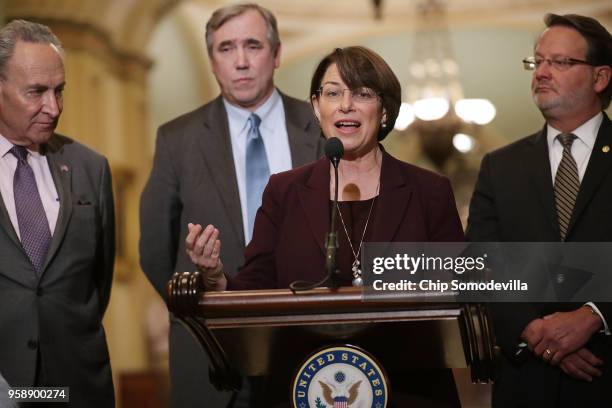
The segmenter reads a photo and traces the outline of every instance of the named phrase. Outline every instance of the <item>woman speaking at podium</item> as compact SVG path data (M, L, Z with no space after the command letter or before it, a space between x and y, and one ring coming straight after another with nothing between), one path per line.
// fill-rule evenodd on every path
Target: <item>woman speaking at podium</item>
M339 162L338 203L334 202L335 185L333 164L326 157L299 168L271 176L262 196L262 204L257 213L252 238L245 251L245 266L239 271L224 271L220 258L222 247L221 232L213 226L190 225L186 243L187 253L203 275L206 290L233 290L287 288L295 281L320 281L326 276L326 253L325 240L333 210L338 218L337 285L346 286L361 282L360 253L364 242L416 242L437 241L444 242L463 241L464 237L450 184L447 178L396 159L386 152L380 143L393 128L401 103L401 87L397 78L385 61L373 51L363 47L353 46L334 50L319 63L314 73L310 88L311 102L324 138L339 138L344 148L344 154ZM438 378L429 386L438 393L443 393ZM450 371L437 371L448 375L452 378ZM456 406L444 404L431 406Z
M325 138L338 137L345 149L339 164L338 204L334 205L334 168L326 157L305 166L271 176L262 198L262 205L257 212L252 239L245 251L245 266L239 271L224 271L220 258L222 233L213 226L190 225L186 243L187 253L205 276L205 287L211 290L230 290L286 288L294 281L318 281L325 277L325 238L330 226L331 212L337 210L339 248L337 254L340 286L347 286L360 277L360 252L364 242L425 242L430 241L451 242L464 240L463 233L450 184L447 178L398 160L385 151L380 143L392 129L401 105L401 89L398 79L384 60L374 52L364 47L349 47L335 50L324 58L315 70L310 86L311 102Z

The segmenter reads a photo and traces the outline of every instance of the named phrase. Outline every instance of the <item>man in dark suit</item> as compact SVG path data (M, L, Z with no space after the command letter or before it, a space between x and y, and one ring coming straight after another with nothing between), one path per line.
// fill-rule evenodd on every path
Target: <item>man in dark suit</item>
M189 271L195 268L186 255L184 242L188 223L213 224L223 231L224 246L223 261L229 270L237 271L244 262L244 247L250 240L255 213L261 202L261 194L269 175L311 162L321 156L323 141L309 105L282 94L274 87L273 72L279 65L281 47L275 18L269 11L254 4L225 7L214 12L206 27L207 48L213 70L222 94L209 103L160 127L152 172L141 199L141 235L140 248L142 269L162 297L166 299L166 285L175 271ZM171 319L170 348L170 368L172 380L172 405L176 407L200 407L205 399L207 407L226 407L231 394L216 392L209 383L207 358L188 332L178 321ZM237 405L248 406L248 400Z
M533 99L547 121L541 131L485 156L470 207L469 223L466 235L472 241L546 242L565 241L612 241L612 152L612 123L602 110L609 106L611 97L612 37L595 19L576 15L561 16L549 14L545 18L547 28L535 43L534 58L524 60L526 68L534 71L532 82ZM608 325L612 322L612 310L610 303L527 304L492 304L496 340L502 352L493 394L493 407L599 407L609 404L609 393L612 386L612 339Z
M46 26L17 19L0 30L0 176L0 365L0 371L11 387L33 386L69 387L70 407L114 407L114 396L109 358L102 319L109 300L114 260L114 215L110 171L105 158L71 139L54 133L62 110L62 94L65 83L63 53L60 42Z

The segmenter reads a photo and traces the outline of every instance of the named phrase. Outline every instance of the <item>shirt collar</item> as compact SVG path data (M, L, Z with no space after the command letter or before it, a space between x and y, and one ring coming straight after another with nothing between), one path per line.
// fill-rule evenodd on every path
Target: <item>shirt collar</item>
M574 130L570 132L574 135L591 150L592 150L601 124L603 120L603 113L600 112ZM549 149L552 147L558 135L564 133L547 124L547 138Z
M7 155L14 145L14 144L7 139L2 135L0 133L0 157L4 157Z
M274 88L273 92L264 103L253 112L243 108L235 106L223 98L224 105L226 109L230 123L242 123L243 125L240 130L241 131L245 129L248 125L248 119L252 112L253 113L257 114L261 120L260 128L262 127L268 130L274 128L273 126L269 126L271 116L273 111L282 100L280 95L276 88Z
M14 145L14 144L1 134L0 135L0 157L4 157L7 155ZM27 150L30 156L35 157L33 158L38 159L44 156L38 151L36 151L28 149Z

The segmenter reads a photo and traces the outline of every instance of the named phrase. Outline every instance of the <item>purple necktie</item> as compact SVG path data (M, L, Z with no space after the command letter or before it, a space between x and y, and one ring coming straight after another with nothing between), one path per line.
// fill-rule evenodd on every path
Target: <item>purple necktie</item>
M18 162L14 177L13 183L14 197L18 224L22 246L29 258L37 273L40 274L44 265L45 260L51 239L51 235L47 218L38 190L33 171L27 162L28 150L22 146L13 146L10 152L17 158Z

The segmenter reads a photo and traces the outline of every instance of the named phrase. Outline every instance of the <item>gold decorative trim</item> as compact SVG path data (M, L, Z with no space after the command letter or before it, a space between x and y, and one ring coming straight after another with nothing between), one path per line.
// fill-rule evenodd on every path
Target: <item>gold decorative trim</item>
M129 243L128 237L129 219L130 214L127 205L127 199L128 191L133 184L135 176L134 171L124 166L117 165L113 165L111 170L113 181L115 212L116 247L115 266L115 278L119 281L124 282L130 279L136 267L136 263L132 258L128 247Z

